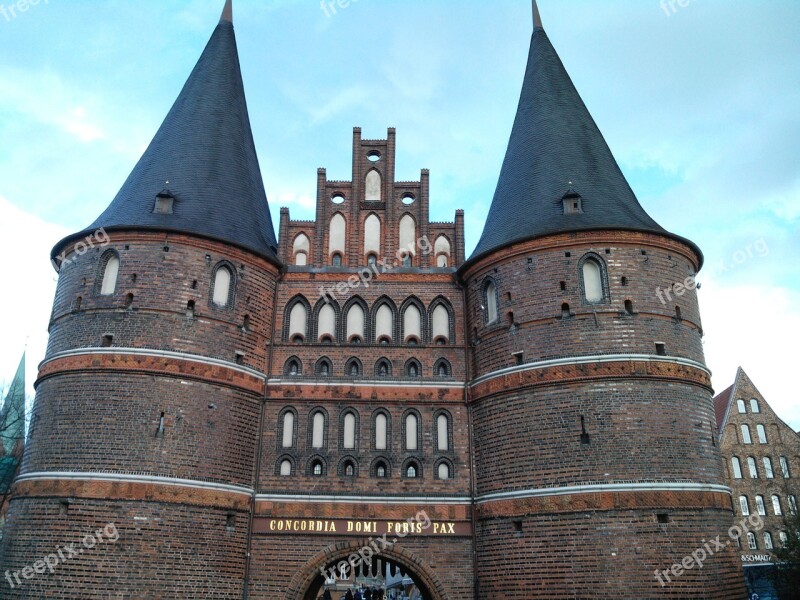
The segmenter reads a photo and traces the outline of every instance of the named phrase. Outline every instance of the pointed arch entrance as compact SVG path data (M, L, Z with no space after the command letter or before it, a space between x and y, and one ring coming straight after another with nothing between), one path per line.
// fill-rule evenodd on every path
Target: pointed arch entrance
M341 543L328 547L313 558L294 576L286 594L286 600L316 600L321 595L325 585L325 578L323 572L329 573L341 563L360 551L363 547L363 543L353 542L351 543ZM368 569L375 574L389 567L391 573L401 573L414 582L421 595L422 600L450 600L444 591L442 584L426 565L423 559L410 551L396 545L391 548L384 549L380 554L372 558L372 567L364 567L362 573L366 574Z

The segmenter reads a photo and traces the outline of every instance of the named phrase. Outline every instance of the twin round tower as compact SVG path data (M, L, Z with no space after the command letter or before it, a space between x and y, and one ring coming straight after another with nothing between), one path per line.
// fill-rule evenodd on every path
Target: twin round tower
M429 221L429 171L415 181L395 181L395 129L376 141L354 132L352 180L334 181L320 168L315 220L298 222L282 209L276 237L251 131L229 2L204 52L148 149L108 207L89 228L59 241L52 254L59 277L25 454L0 545L1 598L313 600L350 582L412 584L427 600L629 599L740 599L747 593L728 528L733 524L731 493L723 482L709 372L704 363L701 322L692 281L704 259L697 245L658 226L639 203L543 29L537 12L516 120L483 233L472 256L465 256L463 211L446 223ZM709 546L719 535L725 547Z

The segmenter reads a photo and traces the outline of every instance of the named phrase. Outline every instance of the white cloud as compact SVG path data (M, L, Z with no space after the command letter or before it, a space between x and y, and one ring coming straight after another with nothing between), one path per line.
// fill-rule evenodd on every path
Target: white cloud
M0 294L0 314L5 315L2 330L3 343L0 347L0 381L8 381L13 377L21 355L27 344L27 366L26 375L29 394L33 394L33 383L36 377L38 363L44 358L48 336L47 329L56 287L56 274L50 262L50 251L55 242L69 233L63 228L44 221L16 207L0 194L0 275L4 283L4 289L12 292Z
M795 389L796 340L800 339L800 317L795 309L800 299L800 294L781 287L731 286L718 286L711 280L704 284L699 293L701 302L706 360L713 373L714 390L719 393L733 383L737 368L742 367L778 415L796 430L800 430L800 406Z

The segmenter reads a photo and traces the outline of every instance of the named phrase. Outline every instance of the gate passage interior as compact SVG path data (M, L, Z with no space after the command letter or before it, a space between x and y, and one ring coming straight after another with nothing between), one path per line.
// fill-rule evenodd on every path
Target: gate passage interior
M380 585L385 591L384 598L390 598L390 593L394 592L396 598L401 598L401 592L405 592L412 586L418 591L420 600L438 600L417 576L405 566L389 558L373 558L369 564L362 563L357 566L354 574L349 574L349 578L342 578L339 573L335 584L331 584L332 579L327 579L320 573L308 589L304 596L304 600L316 600L321 597L326 587L330 588L332 600L340 600L345 594L348 587L352 588L363 583L368 587ZM325 573L334 573L341 563L341 558L325 567Z

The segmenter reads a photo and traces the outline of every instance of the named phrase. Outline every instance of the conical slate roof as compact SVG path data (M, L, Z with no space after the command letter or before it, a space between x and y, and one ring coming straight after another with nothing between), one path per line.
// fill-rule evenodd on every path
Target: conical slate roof
M606 142L572 82L541 24L535 5L535 24L519 106L496 190L481 239L468 263L510 244L545 235L583 230L618 229L653 232L680 239L689 244L702 256L693 243L668 233L644 211L621 171ZM567 193L578 193L582 199L583 213L564 214L562 199Z
M229 1L222 18L174 105L147 149L111 204L89 228L64 240L55 247L60 249L66 242L82 237L99 228L170 231L193 234L235 244L277 262L277 243L251 131ZM174 197L172 215L154 212L156 196L162 192Z

